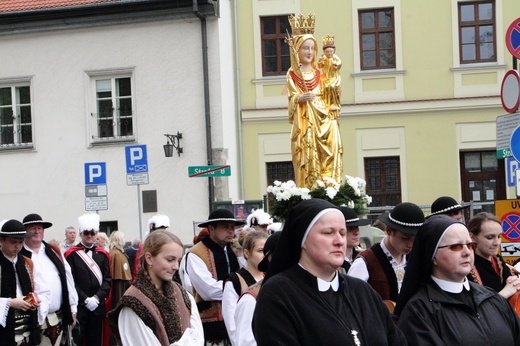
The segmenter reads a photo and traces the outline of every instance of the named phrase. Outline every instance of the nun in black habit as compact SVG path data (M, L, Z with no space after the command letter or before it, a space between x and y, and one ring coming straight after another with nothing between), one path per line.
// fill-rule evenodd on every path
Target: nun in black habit
M300 202L288 215L277 247L274 253L257 300L253 321L253 331L258 345L358 345L406 345L406 341L400 331L396 328L386 307L377 293L364 281L338 273L338 269L343 262L346 248L346 228L344 216L338 208L325 200L311 199Z
M520 345L520 321L509 302L492 289L470 282L466 277L473 265L475 246L465 225L446 215L433 215L427 219L418 232L411 252L402 287L394 313L400 316L398 326L404 333L410 345L469 345L474 346L505 345Z

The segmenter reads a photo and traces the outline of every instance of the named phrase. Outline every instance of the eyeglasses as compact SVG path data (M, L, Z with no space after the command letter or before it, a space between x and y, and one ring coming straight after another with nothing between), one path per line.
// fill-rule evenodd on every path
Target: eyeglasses
M441 246L438 247L438 249L443 248L448 248L452 251L457 252L461 251L463 248L465 244L469 250L473 251L476 249L477 245L477 243L475 242L471 242L464 244L460 243L452 244Z
M92 230L90 231L86 230L88 231L83 231L82 234L86 236L95 236L97 232Z

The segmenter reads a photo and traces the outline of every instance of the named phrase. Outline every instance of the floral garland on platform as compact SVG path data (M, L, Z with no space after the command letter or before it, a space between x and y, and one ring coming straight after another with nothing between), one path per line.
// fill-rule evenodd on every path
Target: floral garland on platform
M323 181L317 179L317 185L314 189L302 188L297 187L294 181L290 180L286 182L274 181L273 185L267 187L267 192L275 197L274 202L270 209L273 216L280 220L284 220L290 210L303 200L314 198L320 198L328 201L337 206L347 206L355 210L358 216L365 216L368 212L367 206L372 202L372 197L367 195L365 191L366 181L362 178L345 175L345 181L337 183L334 179L327 177L323 177Z

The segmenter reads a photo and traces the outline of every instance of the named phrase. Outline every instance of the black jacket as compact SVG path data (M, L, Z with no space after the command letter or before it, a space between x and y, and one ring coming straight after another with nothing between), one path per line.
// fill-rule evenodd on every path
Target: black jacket
M354 333L362 345L387 345L404 346L406 342L402 334L395 326L386 307L377 293L365 282L359 279L339 274L339 290L335 293L331 293L330 301L325 299L323 293L319 292L316 277L306 271L297 264L289 269L275 275L262 285L258 297L253 320L253 330L258 345L285 345L355 345Z
M468 305L442 290L431 278L405 305L399 320L399 327L404 333L410 345L469 345L473 346L508 345L520 345L520 320L507 300L494 291L486 287L470 282L470 291L472 295L473 306Z
M86 298L96 295L99 299L100 303L98 307L93 313L96 315L104 315L106 312L104 301L108 296L111 286L111 278L109 260L109 255L103 250L93 251L93 259L101 270L103 276L101 285L94 274L76 252L79 251L84 251L75 247L68 250L65 255L71 269L79 299L78 304L80 306L84 306L84 302Z

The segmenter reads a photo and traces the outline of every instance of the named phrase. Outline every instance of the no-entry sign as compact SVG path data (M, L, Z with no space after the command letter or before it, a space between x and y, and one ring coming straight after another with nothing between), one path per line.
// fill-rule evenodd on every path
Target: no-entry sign
M510 53L516 58L520 59L520 18L515 19L506 31L505 42L506 40L506 45Z

